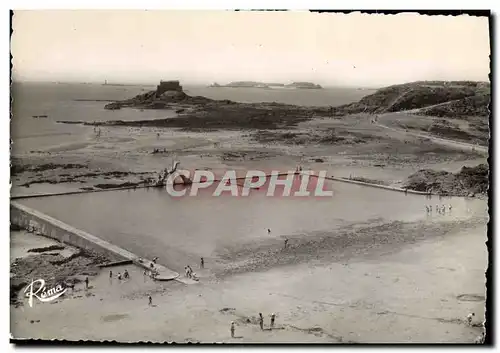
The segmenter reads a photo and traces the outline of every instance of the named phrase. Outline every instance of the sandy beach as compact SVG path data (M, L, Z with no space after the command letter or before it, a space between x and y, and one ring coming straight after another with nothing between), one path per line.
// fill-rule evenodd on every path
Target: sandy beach
M154 282L133 265L111 269L114 274L128 269L132 277L128 280L109 279L108 268L90 280L90 289L85 290L82 283L58 300L50 303L35 303L33 308L24 305L11 311L12 328L16 338L115 340L126 342L142 341L163 342L356 342L414 342L469 343L478 335L480 328L466 326L464 313L476 312L476 323L481 323L484 316L484 272L486 267L485 226L476 221L466 230L444 228L429 239L398 249L386 245L374 251L360 250L356 255L335 257L325 254L305 264L280 266L263 271L254 271L219 279L210 274L211 263L206 263L206 270L194 269L201 279L199 284L186 286L176 282ZM265 330L261 332L256 318L260 311L265 317ZM232 320L237 323L236 339L229 336L229 324ZM273 312L277 315L276 327L269 331L269 315ZM147 294L153 297L153 306L148 305ZM441 256L453 253L455 258ZM115 331L119 324L120 332Z

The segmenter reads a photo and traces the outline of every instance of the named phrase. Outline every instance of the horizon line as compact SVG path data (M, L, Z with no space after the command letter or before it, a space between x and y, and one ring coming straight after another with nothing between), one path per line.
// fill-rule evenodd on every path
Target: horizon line
M162 79L159 80L155 83L143 81L129 81L125 80L121 81L113 81L109 82L106 79L98 81L63 80L29 79L15 79L11 78L11 84L22 83L40 83L63 84L77 84L100 85L107 85L111 86L115 85L130 86L156 86ZM442 80L444 79L420 79L422 80L409 81L387 84L378 84L372 85L339 83L335 84L331 83L327 83L319 84L324 88L336 88L341 87L371 89L380 89L380 88L411 83L424 82L474 82L491 84L491 81L464 79ZM207 86L217 83L214 81L209 82L205 81L203 82L183 81L179 79L164 80L166 81L178 81L182 85ZM248 80L234 80L227 83L236 82L255 82L267 84L272 83L280 83L287 84L276 80L270 80L269 82ZM290 83L297 82L310 82L316 84L316 82L306 81L296 81L290 80ZM231 88L229 87L224 87L225 84L221 83L222 87L219 88ZM238 88L253 88L251 87L235 87Z

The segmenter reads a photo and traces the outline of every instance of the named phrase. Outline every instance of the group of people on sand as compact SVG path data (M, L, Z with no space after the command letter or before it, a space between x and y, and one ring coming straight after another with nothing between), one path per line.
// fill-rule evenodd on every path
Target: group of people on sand
M272 313L270 316L270 329L273 329L274 327L276 317L275 313ZM264 319L262 313L259 313L259 325L261 330L264 330Z
M162 152L165 153L167 152L165 147L164 149L163 147L163 150L162 150L158 148L154 148L153 150L153 154L160 153Z
M119 272L117 275L117 279L120 280L125 279L129 279L130 277L128 270L125 269L123 275ZM110 269L109 274L109 278L112 279L113 277L113 273Z
M155 266L156 265L159 258L158 257L154 257L149 267L150 267L150 271L146 270L144 270L144 275L147 276L152 277L150 278L155 279L159 274L159 273Z
M185 275L186 277L191 279L198 280L198 278L196 274L193 270L190 265L186 265L184 269L185 269ZM204 269L205 265L205 261L203 257L201 257L200 260L200 269Z
M447 205L436 205L435 210L437 213L444 214L446 213L446 209L448 208L448 209L450 213L452 209L452 205L451 204L447 207L445 206ZM433 211L432 205L426 205L426 212L428 213L432 213Z
M270 316L270 329L272 330L274 328L276 316L273 312ZM259 313L259 319L258 317L260 329L263 330L264 330L264 318L262 313ZM235 323L233 320L231 323L230 329L231 337L234 338L235 330Z

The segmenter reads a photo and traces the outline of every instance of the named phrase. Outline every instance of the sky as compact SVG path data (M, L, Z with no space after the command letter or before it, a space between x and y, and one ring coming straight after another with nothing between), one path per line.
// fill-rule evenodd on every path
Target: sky
M14 32L10 42L13 59L13 78L17 81L60 81L132 83L155 83L160 80L179 79L183 83L224 83L241 80L271 82L309 81L325 85L340 85L373 87L420 80L471 80L488 81L490 48L488 18L466 16L426 16L415 14L386 15L353 13L349 14L321 14L305 12L270 12L123 10L34 10L30 11L15 11L12 23Z

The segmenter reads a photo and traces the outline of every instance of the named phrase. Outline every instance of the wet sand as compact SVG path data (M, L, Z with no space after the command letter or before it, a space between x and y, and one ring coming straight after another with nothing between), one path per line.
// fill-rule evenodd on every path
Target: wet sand
M323 260L259 272L236 275L221 281L202 278L202 284L187 286L174 282L154 283L133 266L127 266L132 280L119 282L116 278L110 281L107 270L91 281L92 288L87 291L81 289L54 303L36 303L32 309L26 306L11 311L12 330L15 337L58 338L72 340L86 339L97 340L139 341L265 342L472 342L479 333L479 329L464 324L466 314L474 310L478 322L482 321L484 313L484 272L486 268L485 226L478 226L471 229L434 237L425 241L406 246L403 250L365 258L346 259L341 262ZM276 329L260 331L256 318L260 311L265 315L265 329L269 327L269 316L272 311L277 314ZM237 321L236 338L230 338L229 325L231 321ZM147 300L147 294L152 294L154 307L150 307ZM194 270L203 277L204 270ZM112 269L115 274L124 267ZM31 325L30 320L41 320Z

